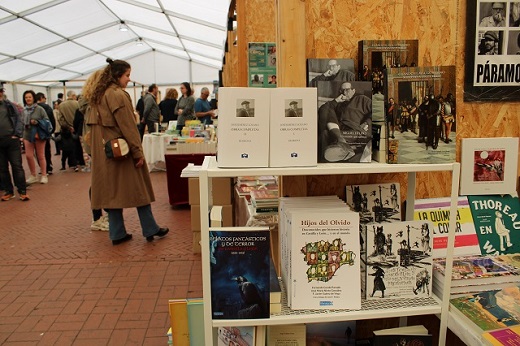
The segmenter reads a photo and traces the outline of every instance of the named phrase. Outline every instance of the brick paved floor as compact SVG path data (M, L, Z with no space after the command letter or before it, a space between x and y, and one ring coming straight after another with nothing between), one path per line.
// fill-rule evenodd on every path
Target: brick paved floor
M170 227L170 233L165 238L149 243L142 237L136 209L125 210L125 224L134 237L132 241L116 246L111 245L107 232L90 231L91 215L88 197L90 173L59 172L59 156L53 156L55 174L49 177L48 185L35 184L28 190L31 200L25 203L16 199L0 203L0 345L167 345L166 332L169 326L168 298L202 297L201 256L192 254L192 237L190 229L190 212L188 207L174 209L169 206L165 172L151 173L156 198L152 210L159 225Z

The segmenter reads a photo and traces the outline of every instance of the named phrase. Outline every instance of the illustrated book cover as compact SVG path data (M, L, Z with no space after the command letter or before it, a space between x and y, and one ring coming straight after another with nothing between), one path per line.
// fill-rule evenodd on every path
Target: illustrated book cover
M520 325L510 327L492 331L485 332L482 334L482 338L485 345L494 346L501 346L520 345Z
M361 309L360 289L359 242L359 218L357 214L346 210L342 212L333 212L316 208L314 210L290 212L290 246L292 255L291 280L291 309Z
M377 222L384 222L401 221L400 183L394 183L369 184L353 185L346 186L346 201L349 206L360 215L360 223Z
M307 324L306 335L306 345L329 345L334 346L345 345L355 345L356 335L356 321L339 321L337 322L315 323Z
M467 327L480 334L486 331L504 328L520 324L520 286L503 288L499 290L486 291L461 297L450 299L450 311L467 323Z
M325 82L334 81L339 82L356 81L355 74L354 59L307 59L307 87L317 87L319 81L327 81Z
M518 197L514 197L510 195L483 195L475 196L469 195L468 199L478 238L482 254L489 255L511 254L520 253L520 206Z
M451 199L448 197L421 199L415 200L414 215L414 220L425 220L430 221L433 225L432 233L433 239L433 258L442 257L446 257L446 252L448 240ZM467 197L461 195L458 200L456 220L454 256L477 255L481 254L479 243Z
M404 164L409 163L446 163L455 161L456 135L456 97L455 66L434 66L426 67L387 68L385 78L385 90L386 118L388 126L388 163Z
M463 138L462 140L460 195L505 194L509 194L516 190L516 186L519 151L518 153L519 137L501 137L499 138Z
M268 227L232 227L227 228L210 228L210 270L212 313L212 319L244 319L269 318L270 296L270 232Z
M371 86L369 82L357 82L319 81L317 89L318 97L318 162L371 162L372 158L372 109Z
M219 117L217 153L217 163L219 168L244 167L269 167L269 146L265 144L269 142L270 89L230 87L220 87L219 92Z
M431 235L432 223L423 221L403 221L388 223L367 224L367 264L366 299L432 297L432 239Z
M255 346L255 341L256 337L255 333L256 326L242 326L238 327L218 327L217 346L227 346L231 345L250 346Z
M317 111L316 107L317 93L316 88L278 88L271 91L269 153L269 167L278 167L317 166Z

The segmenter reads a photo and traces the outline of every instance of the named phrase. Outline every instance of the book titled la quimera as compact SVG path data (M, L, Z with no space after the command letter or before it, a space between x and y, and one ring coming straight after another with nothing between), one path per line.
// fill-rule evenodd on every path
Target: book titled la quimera
M265 144L269 142L270 89L229 87L219 88L219 117L217 163L219 168L248 167L269 167L269 146Z
M269 167L317 166L317 111L316 107L317 93L316 88L277 88L271 90L270 133L270 140Z
M246 319L269 318L270 314L270 233L268 227L211 227L210 232L210 268L211 290L211 307L213 319Z

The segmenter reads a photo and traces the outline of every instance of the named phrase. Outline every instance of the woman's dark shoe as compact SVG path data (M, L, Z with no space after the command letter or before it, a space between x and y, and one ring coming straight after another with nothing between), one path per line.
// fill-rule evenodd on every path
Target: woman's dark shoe
M146 237L146 240L149 242L153 241L155 236L160 237L164 237L169 231L169 229L167 228L160 228L158 232L156 234Z
M115 240L112 240L112 244L114 245L118 245L123 243L132 239L132 234L128 234L128 232L123 238Z

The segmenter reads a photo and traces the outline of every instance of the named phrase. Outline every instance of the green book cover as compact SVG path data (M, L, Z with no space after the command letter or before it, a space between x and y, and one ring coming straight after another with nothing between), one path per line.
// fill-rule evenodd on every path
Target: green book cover
M202 299L188 299L187 302L188 322L189 326L189 336L190 346L196 346L205 345L205 338L204 331L200 329L203 324L204 318L204 308Z

